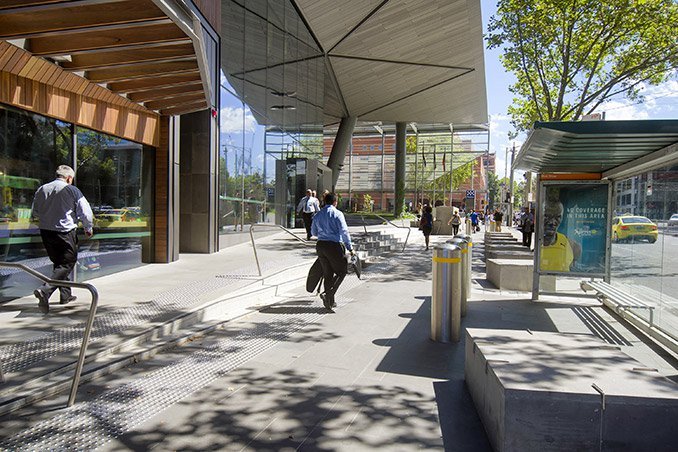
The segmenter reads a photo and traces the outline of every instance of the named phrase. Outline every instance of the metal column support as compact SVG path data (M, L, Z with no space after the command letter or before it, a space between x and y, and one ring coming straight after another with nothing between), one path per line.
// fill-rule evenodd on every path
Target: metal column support
M334 192L339 175L342 169L347 147L351 141L353 131L357 121L357 117L351 116L342 118L342 119L338 129L330 155L327 162L327 166L332 170L332 189Z
M395 171L394 216L399 218L402 214L404 205L405 185L406 142L406 138L407 122L397 122L396 127Z

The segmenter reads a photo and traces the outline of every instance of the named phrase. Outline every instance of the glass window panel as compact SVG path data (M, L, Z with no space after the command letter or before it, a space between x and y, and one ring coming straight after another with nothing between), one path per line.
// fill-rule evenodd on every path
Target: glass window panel
M30 223L30 215L33 198L36 190L39 186L54 179L56 168L62 164L72 165L72 138L70 125L62 122L20 110L10 109L0 106L0 182L2 189L0 212L0 248L3 262L19 262L46 274L51 274L52 265L45 253L37 226ZM13 269L0 269L0 277L2 281L1 300L7 300L29 295L38 284L34 277Z
M150 188L153 184L148 178L148 168L144 168L143 152L153 152L139 144L102 134L88 129L77 127L77 164L76 184L88 200L94 213L94 237L80 242L79 260L77 267L79 280L85 280L139 266L142 263L144 252L149 252L151 231L152 211L150 199Z

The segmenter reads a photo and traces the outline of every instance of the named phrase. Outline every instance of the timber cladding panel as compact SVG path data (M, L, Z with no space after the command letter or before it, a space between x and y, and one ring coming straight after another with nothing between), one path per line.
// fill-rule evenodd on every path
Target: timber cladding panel
M193 2L216 32L220 34L221 30L221 0L193 0Z
M159 118L158 114L62 68L5 41L0 41L0 102L119 137L152 146L157 147L159 139Z

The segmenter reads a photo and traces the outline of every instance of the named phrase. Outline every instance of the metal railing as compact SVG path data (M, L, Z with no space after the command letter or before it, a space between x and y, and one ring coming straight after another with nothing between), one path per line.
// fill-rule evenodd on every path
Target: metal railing
M255 227L262 227L275 228L280 229L287 233L291 235L297 240L306 246L315 246L316 242L306 240L296 234L287 228L283 227L283 226L271 223L255 223L250 226L249 232L259 276L263 276L262 273L259 261L254 238L253 231Z
M90 284L67 281L55 280L48 278L39 272L22 264L16 263L0 262L0 267L20 269L30 274L48 284L59 287L64 287L81 288L89 290L92 295L92 299L88 318L85 329L73 380L67 406L71 407L75 402L76 395L85 358L88 344L98 303L98 293L95 287Z
M361 219L364 227L365 233L367 233L366 224L363 216L372 216L376 217L389 224L399 229L408 229L406 239L404 243L402 252L404 252L406 248L409 238L411 231L411 227L407 226L398 225L394 223L390 220L378 214L374 213L365 213L361 215Z

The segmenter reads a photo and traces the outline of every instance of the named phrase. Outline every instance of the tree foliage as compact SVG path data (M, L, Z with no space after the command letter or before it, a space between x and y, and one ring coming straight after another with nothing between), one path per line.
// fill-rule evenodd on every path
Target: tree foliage
M518 81L509 88L515 97L509 112L516 131L528 130L535 121L578 120L584 115L593 112L606 100L619 95L638 100L641 86L661 83L675 76L678 65L678 3L674 0L608 0L604 1L572 0L498 0L497 15L489 19L488 48L503 48L502 62L505 68L515 74Z

